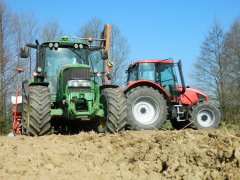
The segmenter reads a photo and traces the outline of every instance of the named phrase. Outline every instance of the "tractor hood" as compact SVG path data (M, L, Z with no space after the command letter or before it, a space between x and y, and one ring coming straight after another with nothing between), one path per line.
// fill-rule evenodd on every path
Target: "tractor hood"
M182 104L189 105L195 102L200 101L208 101L208 97L206 93L196 88L191 87L187 86L186 89L185 93L183 94L181 94L180 99L181 97ZM181 85L180 87L179 85L178 88L181 92L182 88Z
M88 65L82 64L67 64L61 67L63 68L60 69L58 81L58 92L59 97L63 96L65 93L65 89L67 85L69 80L90 80L92 75L91 71Z
M91 72L89 67L88 65L80 64L67 64L63 66L60 71L60 80L64 81L63 82L63 86L64 88L67 84L67 81L70 80L90 80L91 76Z
M61 71L62 73L65 69L72 68L90 68L89 65L83 64L64 64L66 65L62 66Z

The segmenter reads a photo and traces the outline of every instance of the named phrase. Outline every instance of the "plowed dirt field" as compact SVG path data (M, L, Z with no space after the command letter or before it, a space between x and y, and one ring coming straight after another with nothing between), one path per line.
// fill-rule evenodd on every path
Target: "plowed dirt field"
M11 138L5 137L0 137L0 179L43 179L41 180L50 179L121 179L222 179L240 179L240 130L236 131L218 130L189 130L171 131L127 131L121 134L98 134L94 132L82 132L76 135L51 135L40 137L32 137L20 136Z

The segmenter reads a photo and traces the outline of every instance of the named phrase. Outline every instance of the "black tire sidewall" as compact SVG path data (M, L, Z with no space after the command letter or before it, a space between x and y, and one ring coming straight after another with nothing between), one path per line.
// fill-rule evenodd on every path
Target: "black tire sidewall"
M49 134L51 130L51 111L50 96L50 92L48 87L44 86L30 86L28 90L28 97L25 97L26 103L23 107L23 112L25 109L26 113L24 112L23 116L23 120L24 132L26 135L35 136L35 135L39 136ZM48 97L42 101L42 97L44 97L44 96ZM29 114L27 113L27 109L29 105ZM28 117L30 121L28 124ZM33 100L35 103L33 106ZM39 102L40 103L37 103L35 102ZM38 94L38 96L35 95ZM40 118L43 117L43 119ZM45 102L46 104L43 103ZM35 127L37 128L32 128Z
M160 129L163 125L167 118L167 107L166 102L162 95L158 91L153 89L154 88L143 86L132 89L127 95L127 103L128 123L128 128L131 129L137 130L140 129L149 130ZM145 125L146 124L142 124L135 119L133 113L132 114L132 109L134 102L140 97L149 97L155 100L159 107L159 116L156 121L151 124Z
M27 118L26 120L27 116L27 113L26 114L25 111L27 112L27 110L28 99L25 91L29 91L29 87L28 90L24 89L22 91L22 103L23 101L22 110L22 117L21 124L22 122L21 130L22 134L26 135L27 133L27 127L28 129L27 124Z
M117 133L122 132L125 130L127 115L125 111L126 111L126 99L123 93L115 89L111 88L107 88L103 90L102 90L101 94L100 99L101 104L105 107L102 107L105 109L104 114L105 127L104 128L100 127L98 129L99 132L112 133Z
M219 126L221 119L221 115L219 110L212 104L208 102L204 102L197 104L193 111L192 116L192 120L193 126L191 126L195 129L205 129L209 128L210 129L217 128ZM214 123L210 125L211 126L205 127L199 124L198 120L197 119L198 113L203 110L208 110L212 111L215 117Z

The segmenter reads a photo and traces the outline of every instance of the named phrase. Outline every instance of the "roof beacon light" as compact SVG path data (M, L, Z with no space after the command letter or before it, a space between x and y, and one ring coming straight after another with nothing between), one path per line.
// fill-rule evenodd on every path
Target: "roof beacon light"
M93 40L93 38L92 37L88 37L87 39L90 44Z
M62 40L65 41L69 40L68 39L68 36L62 36Z

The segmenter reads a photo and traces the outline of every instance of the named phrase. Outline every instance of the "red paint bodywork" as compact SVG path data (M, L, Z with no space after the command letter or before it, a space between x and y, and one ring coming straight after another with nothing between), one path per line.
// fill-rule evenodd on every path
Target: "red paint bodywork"
M139 60L134 62L129 65L128 69L137 64L144 63L161 63L174 64L173 60L165 59L167 60L159 59L149 59L147 60Z
M135 81L131 81L127 82L128 87L125 90L125 92L128 92L129 90L138 86L145 86L143 85L153 87L154 89L158 89L164 96L167 101L171 101L171 99L169 95L165 89L158 84L152 81L146 80L139 80Z
M22 117L22 113L21 113L17 111L18 107L18 100L19 90L17 85L16 92L16 103L14 104L12 109L13 113L13 131L16 135L20 135L21 131L20 133L20 125L18 121L18 119L21 119Z
M158 84L152 81L146 80L138 80L136 81L131 81L127 82L127 87L124 91L125 93L129 91L129 90L138 86L144 86L142 85L153 87L154 89L158 89L164 96L167 101L170 102L172 101L170 100L174 100L174 103L178 104L179 102L180 99L182 103L182 104L188 106L192 104L197 102L199 100L198 98L198 94L205 98L206 101L208 101L208 97L207 94L202 91L195 88L190 87L186 87L186 91L182 94L178 96L171 97L165 89ZM140 60L136 61L129 65L128 69L129 69L137 64L144 63L161 63L174 64L173 60L169 59L165 60L159 59L150 59L146 60ZM179 85L177 85L177 89L181 92L182 91L182 87Z
M185 93L180 95L180 99L181 99L183 105L191 105L191 104L196 102L198 101L198 97L197 94L200 94L205 97L205 100L208 101L208 97L207 94L200 90L195 88L189 87L187 87ZM178 88L181 92L182 88L182 87L178 87Z

